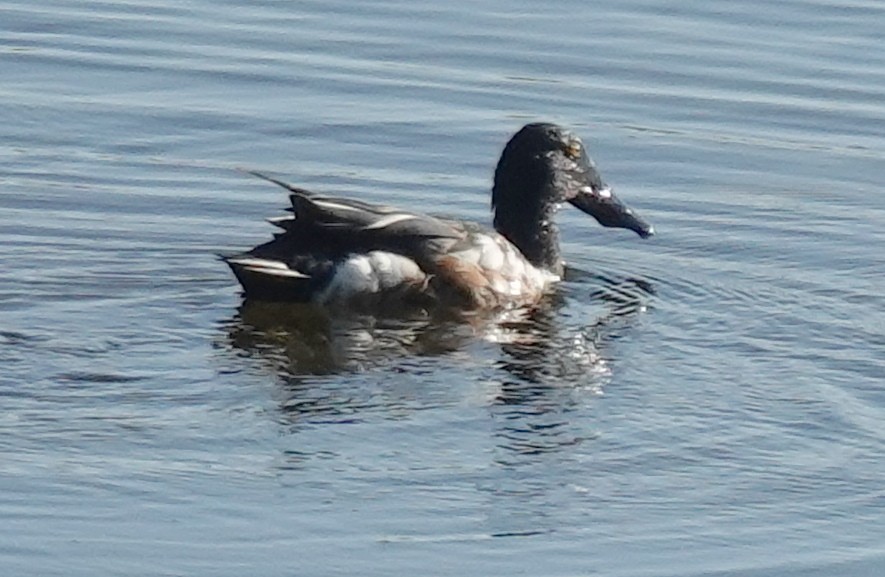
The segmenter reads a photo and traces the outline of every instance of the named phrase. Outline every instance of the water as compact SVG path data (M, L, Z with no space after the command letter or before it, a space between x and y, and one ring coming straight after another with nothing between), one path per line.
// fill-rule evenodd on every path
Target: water
M880 48L885 9L879 2L606 2L594 7L571 1L542 9L529 2L103 2L2 0L0 39L0 364L0 565L8 575L490 575L880 575L885 569L885 361L883 146L885 142L885 55ZM295 308L242 306L235 281L214 253L262 243L285 200L282 192L235 169L260 169L320 190L487 222L490 174L505 139L524 122L541 119L567 124L584 137L608 182L657 227L652 241L601 228L575 210L560 213L570 278L541 314L495 323L325 317Z

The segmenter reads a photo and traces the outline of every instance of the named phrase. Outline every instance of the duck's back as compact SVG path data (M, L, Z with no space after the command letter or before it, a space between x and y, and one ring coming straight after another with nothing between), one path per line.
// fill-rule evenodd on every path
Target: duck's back
M248 298L310 302L325 304L383 301L395 303L399 301L433 302L471 308L491 308L527 304L537 300L552 278L528 263L517 249L498 233L476 226L352 200L317 196L307 191L286 185L290 192L292 215L269 220L281 229L274 239L245 253L225 258L243 287Z

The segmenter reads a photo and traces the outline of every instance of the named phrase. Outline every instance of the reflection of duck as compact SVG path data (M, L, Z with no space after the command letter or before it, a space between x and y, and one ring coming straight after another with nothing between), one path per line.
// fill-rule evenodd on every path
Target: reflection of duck
M482 321L479 316L468 319L439 315L430 316L420 311L384 316L376 316L348 311L344 314L310 304L265 302L246 300L228 326L227 340L231 346L270 363L275 371L284 376L360 371L389 364L404 358L441 355L460 349L476 335Z
M312 302L333 306L343 303L441 303L467 309L495 309L536 304L564 271L553 216L564 200L594 217L604 226L630 229L644 238L653 234L653 228L619 200L601 178L578 136L554 124L527 124L507 144L496 168L492 198L495 232L467 223L450 221L351 200L324 197L270 178L290 191L293 215L270 220L282 230L274 239L247 252L225 258L250 299Z
M545 386L560 380L571 381L589 373L605 372L605 360L598 354L597 345L620 327L631 325L636 313L644 309L651 286L633 279L616 280L568 269L568 290L547 295L534 307L466 314L439 307L431 311L397 309L384 315L358 313L349 309L336 310L311 304L266 302L247 299L228 323L226 341L233 348L260 359L280 374L288 376L350 372L395 365L406 358L413 367L417 359L443 356L464 350L477 341L496 343L503 354L495 364L518 381L531 385ZM559 311L568 307L565 296L588 290L596 302L603 305L603 315L586 324L569 326L568 319L559 318Z
M574 423L576 411L604 389L618 363L617 348L610 345L627 331L633 330L648 301L647 283L569 270L565 290L550 294L534 307L485 314L453 315L443 312L380 316L293 303L244 302L235 316L227 322L222 346L240 357L251 357L252 365L273 376L278 385L274 393L280 416L287 424L351 422L379 414L399 419L408 411L433 407L440 403L482 402L492 417L495 445L501 449L494 459L505 467L535 461L540 454L558 451L588 439L587 425ZM587 308L587 294L594 294L592 310Z

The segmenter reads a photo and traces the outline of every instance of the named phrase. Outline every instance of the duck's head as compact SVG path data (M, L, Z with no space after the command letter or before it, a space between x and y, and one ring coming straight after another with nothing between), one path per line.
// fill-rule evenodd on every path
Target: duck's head
M571 132L557 125L548 123L533 123L525 126L512 137L505 147L495 172L492 200L495 228L517 246L532 264L556 272L561 271L557 230L553 222L553 217L560 204L566 201L593 217L603 226L630 229L644 239L654 234L653 227L616 197L609 186L604 183L594 163L587 154L581 139Z

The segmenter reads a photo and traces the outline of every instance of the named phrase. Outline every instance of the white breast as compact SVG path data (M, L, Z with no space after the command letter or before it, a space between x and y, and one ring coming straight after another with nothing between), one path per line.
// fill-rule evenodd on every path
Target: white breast
M449 254L469 266L474 267L479 274L488 281L488 285L479 289L492 291L491 300L495 302L520 304L533 301L548 289L549 285L560 280L557 276L535 267L528 263L518 249L502 236L495 233L481 233L472 235L469 247Z

